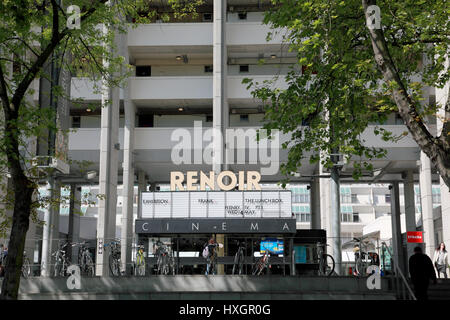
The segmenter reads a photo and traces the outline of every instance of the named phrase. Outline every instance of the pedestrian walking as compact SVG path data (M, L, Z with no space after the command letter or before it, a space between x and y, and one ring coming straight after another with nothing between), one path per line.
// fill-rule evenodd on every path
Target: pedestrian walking
M444 242L441 242L439 246L435 251L433 260L435 268L436 268L438 278L440 278L440 274L443 273L445 278L447 279L447 275L448 259L447 251Z
M427 292L429 285L431 279L436 283L436 274L431 259L427 255L422 253L421 247L414 247L414 253L409 259L409 269L416 297L419 300L427 300L428 298Z

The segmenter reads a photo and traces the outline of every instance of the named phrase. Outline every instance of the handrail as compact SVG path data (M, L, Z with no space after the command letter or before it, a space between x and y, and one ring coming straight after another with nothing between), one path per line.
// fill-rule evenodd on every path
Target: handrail
M409 294L412 299L413 300L417 300L405 277L403 273L400 268L399 268L397 263L394 264L396 272L396 273L398 272L404 284L408 290ZM384 241L383 243L382 241L382 247L386 248L392 258L393 255L389 248Z

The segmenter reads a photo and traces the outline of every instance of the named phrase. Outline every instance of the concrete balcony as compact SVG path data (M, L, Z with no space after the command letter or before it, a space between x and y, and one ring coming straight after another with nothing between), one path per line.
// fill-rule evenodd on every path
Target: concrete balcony
M278 45L282 43L282 35L286 32L280 32L279 34L273 35L273 39L267 42L266 38L269 32L273 32L268 25L265 25L260 22L233 22L227 23L226 36L226 42L228 46L239 45L267 45L278 44Z
M130 28L128 34L128 45L133 51L134 47L150 47L173 46L213 46L213 23L155 23L153 24L141 24L134 28ZM267 34L271 31L270 27L259 22L228 22L226 30L226 42L228 46L239 45L261 45L280 44L282 40L281 34L274 36L272 40L266 41Z
M213 38L213 23L155 23L153 24L141 24L134 28L130 28L128 34L128 47L171 46L212 46Z
M176 100L180 99L189 100L203 100L208 99L212 100L213 96L213 80L212 76L163 76L159 77L130 77L130 98L136 102L148 100ZM271 75L250 75L228 76L227 80L228 88L228 99L253 99L250 90L247 90L247 85L242 83L243 78L251 78L260 83L266 80L270 80L274 77ZM100 82L95 83L87 78L72 78L71 99L82 99L88 101L101 101L101 95L96 88L99 88ZM275 82L273 86L281 88L286 88L286 84L281 77ZM123 90L121 90L120 98L123 98Z
M196 77L132 77L130 85L130 98L135 101L144 100L194 99L212 99L213 87L213 81L212 77L205 77L200 76Z

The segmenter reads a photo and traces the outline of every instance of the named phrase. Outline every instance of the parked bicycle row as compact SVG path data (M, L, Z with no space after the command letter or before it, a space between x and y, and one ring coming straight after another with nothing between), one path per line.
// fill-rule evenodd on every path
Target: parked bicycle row
M331 276L335 274L336 265L334 257L327 253L327 245L324 241L302 245L293 244L282 238L248 238L226 239L222 244L213 237L208 239L202 238L181 239L175 238L155 238L142 240L132 247L133 251L132 263L125 267L121 257L121 243L119 238L105 243L103 247L110 274L114 276L132 275L137 276L187 274L213 274L250 275L279 274L289 275L296 274L304 274L324 276ZM86 276L94 276L96 272L95 251L95 242L83 242L76 243L61 242L57 249L51 254L50 276L64 277L69 275L67 271L69 266L74 264L79 266L81 275ZM340 275L367 276L367 270L370 265L376 265L380 268L380 258L376 252L370 252L361 239L353 238L353 246L354 261L345 265L351 272L343 271ZM36 276L40 274L39 270L44 267L37 263L33 264L24 252L24 261L22 273L22 277ZM7 248L0 245L0 277L7 259ZM72 253L77 246L75 260ZM383 267L388 264L383 260ZM292 266L296 269L293 273Z

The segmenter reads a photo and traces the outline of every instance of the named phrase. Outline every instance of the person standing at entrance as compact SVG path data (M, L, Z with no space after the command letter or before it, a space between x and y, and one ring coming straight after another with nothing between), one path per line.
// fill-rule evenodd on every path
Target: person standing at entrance
M203 254L204 258L206 258L207 262L207 268L205 274L206 275L208 275L211 271L214 276L216 271L215 268L216 262L215 260L217 256L216 251L215 251L217 247L222 247L222 245L216 242L214 238L213 237L209 239L209 240L205 247Z
M445 278L447 279L447 272L446 272L448 264L448 257L444 242L441 242L439 246L435 251L433 260L435 268L436 268L438 278L440 278L440 274L443 273Z
M430 280L433 279L434 283L436 283L436 276L432 261L427 255L422 253L421 247L415 247L414 250L414 254L409 259L409 269L411 277L412 283L413 283L416 297L419 300L428 300L427 292Z

